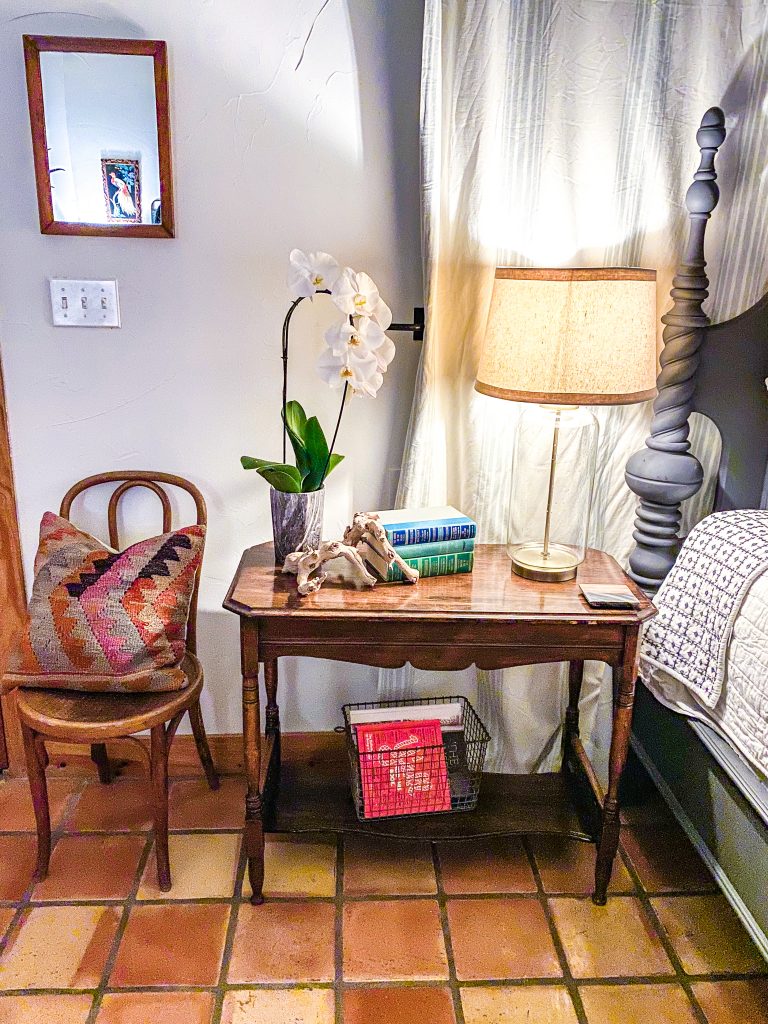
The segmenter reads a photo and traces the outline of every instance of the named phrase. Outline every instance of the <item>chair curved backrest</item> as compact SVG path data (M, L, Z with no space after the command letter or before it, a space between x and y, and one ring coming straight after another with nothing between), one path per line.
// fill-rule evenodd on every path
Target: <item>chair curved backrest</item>
M163 518L163 534L172 530L172 513L170 501L162 484L173 486L185 491L194 499L197 525L207 526L207 513L205 501L199 489L189 481L179 476L160 472L125 470L93 475L74 484L67 492L61 502L60 515L68 520L74 499L89 488L114 482L119 484L112 493L107 509L109 543L112 548L119 549L119 537L117 521L118 507L123 496L134 487L143 487L155 493L161 502ZM202 560L196 571L186 634L186 647L192 654L196 653L196 633L198 594L202 564Z

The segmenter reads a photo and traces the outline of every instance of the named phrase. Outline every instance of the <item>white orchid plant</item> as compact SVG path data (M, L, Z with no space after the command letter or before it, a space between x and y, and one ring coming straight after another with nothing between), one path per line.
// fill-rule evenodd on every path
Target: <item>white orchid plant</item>
M278 491L304 493L320 489L326 477L345 457L333 452L348 394L374 398L383 384L383 376L395 355L395 346L385 332L392 322L392 314L371 278L364 273L341 267L329 254L322 252L308 253L294 248L289 257L288 286L294 298L285 317L282 334L283 384L282 393L283 445L282 463L242 455L241 462L244 469L254 469ZM330 447L316 416L308 417L299 402L287 400L289 337L290 321L295 310L306 297L312 300L316 294L328 294L346 319L328 328L324 336L326 347L316 363L318 374L332 388L342 388L341 404ZM296 465L286 464L287 439L291 440Z

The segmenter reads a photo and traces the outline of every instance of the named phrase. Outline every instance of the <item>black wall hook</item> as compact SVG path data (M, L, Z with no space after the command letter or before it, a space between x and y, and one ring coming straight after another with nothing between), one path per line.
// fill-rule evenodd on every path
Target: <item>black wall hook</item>
M425 321L425 311L424 307L414 307L413 316L413 323L392 323L388 330L407 332L412 333L414 341L421 341L424 339Z

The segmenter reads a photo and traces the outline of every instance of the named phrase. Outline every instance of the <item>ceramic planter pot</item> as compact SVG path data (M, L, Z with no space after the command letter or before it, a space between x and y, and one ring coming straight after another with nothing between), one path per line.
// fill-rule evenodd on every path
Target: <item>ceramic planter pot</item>
M270 488L270 493L275 559L276 565L282 566L287 555L296 550L316 548L322 539L322 533L324 498L324 488L309 493L292 493L280 491Z

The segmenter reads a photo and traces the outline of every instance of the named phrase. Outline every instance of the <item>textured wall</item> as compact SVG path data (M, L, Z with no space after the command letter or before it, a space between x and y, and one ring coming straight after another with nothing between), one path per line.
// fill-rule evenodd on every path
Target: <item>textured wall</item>
M285 269L290 248L323 248L374 277L399 320L421 301L418 175L418 109L422 3L417 0L191 0L82 2L74 14L61 0L47 0L43 14L28 0L5 0L0 15L0 150L4 155L0 199L0 333L25 561L29 573L41 512L56 505L70 481L107 468L156 468L187 475L200 485L208 501L211 522L201 597L201 653L209 685L204 715L213 733L239 730L237 621L219 607L243 547L270 538L267 485L239 468L239 454L279 455L279 336L287 301ZM168 41L177 229L175 240L70 238L39 235L21 45L21 33L160 38ZM325 533L336 532L354 508L385 507L394 497L419 347L406 336L395 336L399 351L375 402L355 401L349 408L338 445L348 458L329 481ZM373 673L363 668L311 662L285 665L283 696L287 729L327 728L338 721L338 706L345 698L373 693ZM124 327L118 331L52 328L47 295L47 277L118 278ZM330 432L338 399L312 373L311 365L333 314L322 297L294 317L292 394L317 413ZM137 494L126 501L134 535L156 526L151 498ZM101 533L95 502L79 509L82 525Z

